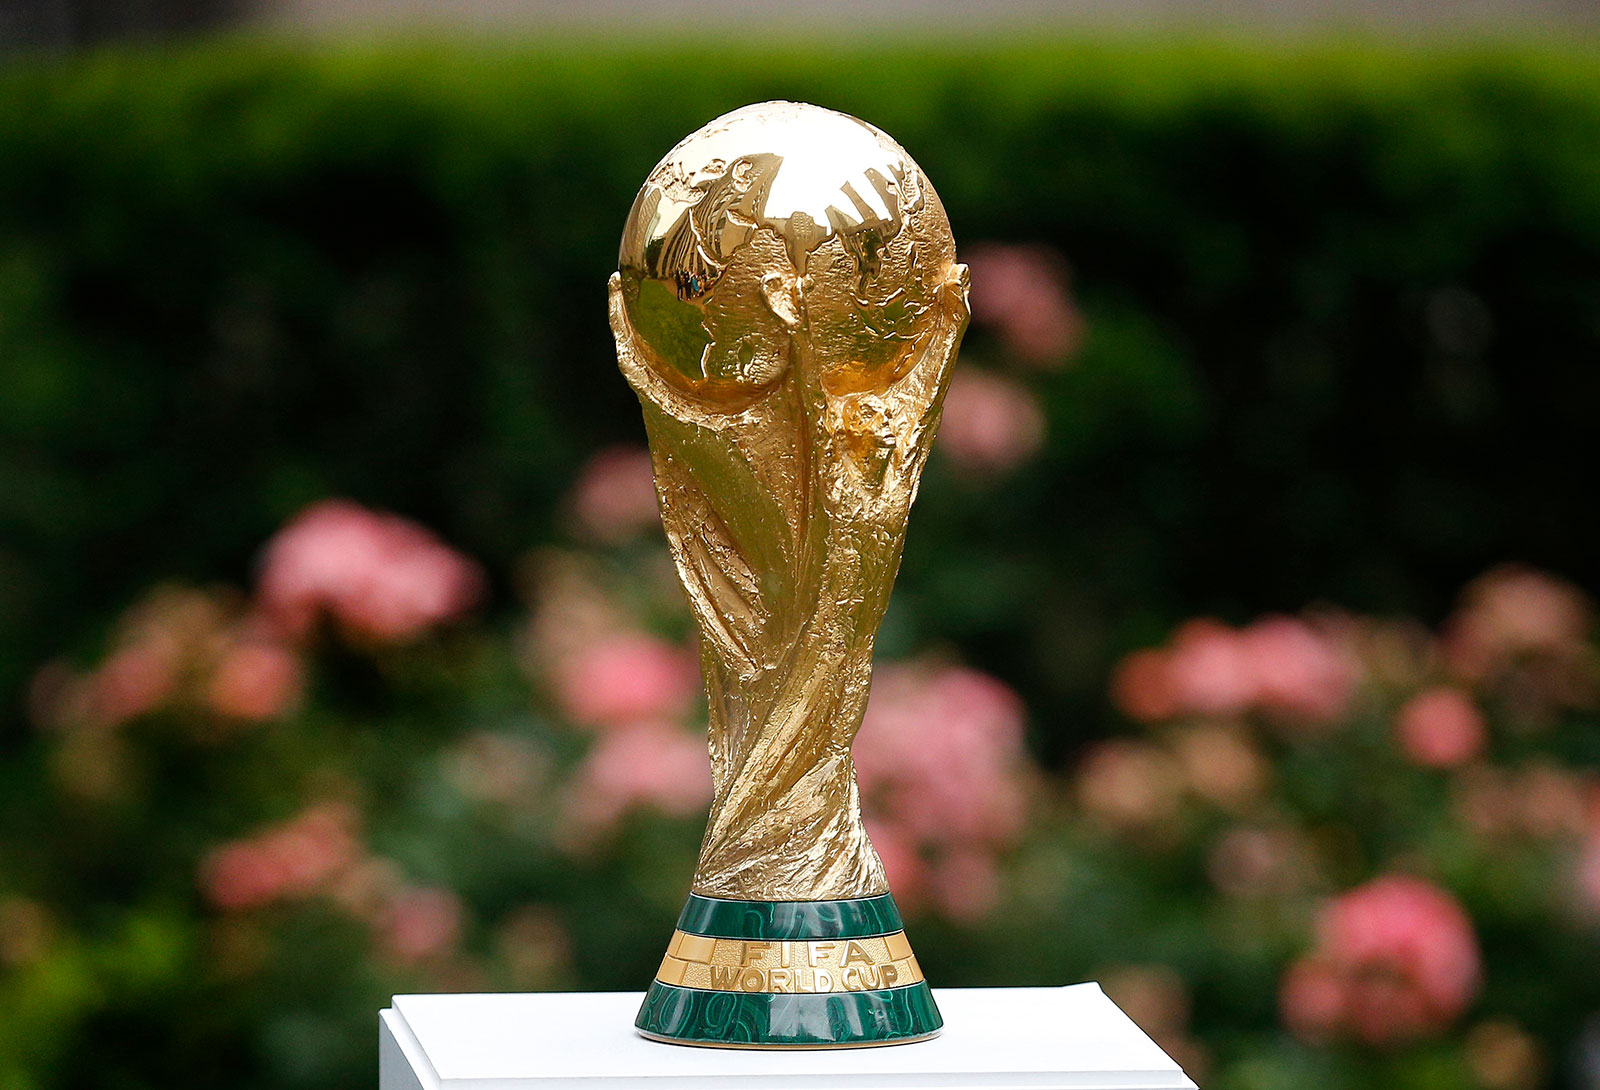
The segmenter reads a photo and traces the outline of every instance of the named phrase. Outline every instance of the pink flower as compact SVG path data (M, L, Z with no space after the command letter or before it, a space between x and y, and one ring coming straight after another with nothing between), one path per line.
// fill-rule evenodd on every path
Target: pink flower
M372 512L348 501L330 500L308 507L267 544L257 593L264 611L287 632L303 638L320 616L327 615L354 637L381 642L410 641L469 610L482 592L482 576L478 567L419 526L397 516Z
M898 900L910 910L927 903L951 919L971 921L989 912L997 897L995 854L1009 846L1020 833L1026 818L1030 782L1023 740L1025 709L1016 694L995 678L957 665L885 664L877 670L854 755L867 826Z
M237 910L259 907L277 899L284 887L279 863L272 853L249 841L235 841L214 850L201 865L201 882L208 899L219 908Z
M1114 667L1111 683L1111 698L1115 707L1129 719L1148 723L1161 721L1176 716L1181 709L1170 675L1168 654L1163 650L1141 649L1127 655Z
M212 711L231 718L253 721L264 721L281 717L298 698L302 683L301 663L297 654L277 642L263 639L245 639L234 642L222 653L205 692L205 702Z
M581 470L572 492L571 504L580 525L587 535L602 542L615 543L659 526L659 514L651 457L647 450L630 447L614 447L599 451Z
M1529 569L1509 565L1494 569L1473 582L1464 592L1462 605L1446 627L1446 654L1453 668L1465 679L1479 681L1499 671L1517 657L1527 655L1571 656L1582 648L1592 622L1592 606L1579 589L1552 576Z
M957 370L947 394L937 448L963 471L999 475L1015 468L1039 451L1044 439L1046 426L1044 414L1033 394L1018 382L968 367Z
M382 914L378 925L377 936L382 951L395 961L409 965L433 959L450 952L459 940L464 913L462 902L454 892L446 888L404 888L396 893Z
M161 586L150 591L118 620L110 647L98 667L82 675L61 664L50 664L36 678L31 695L35 715L43 726L111 728L173 707L193 705L197 680L203 680L213 667L218 647L232 639L237 625L237 605L229 595L183 587Z
M176 647L165 641L150 641L121 648L108 657L93 674L90 681L88 710L92 722L108 726L127 722L156 710L176 694L180 677L181 661Z
M691 654L661 639L639 633L617 634L584 647L556 663L556 696L565 714L576 722L591 724L616 724L648 719L673 719L687 712L700 688L699 668Z
M1079 802L1087 814L1116 829L1139 830L1155 828L1176 818L1183 800L1182 769L1166 750L1143 740L1112 739L1094 744L1084 756L1075 777Z
M1169 1037L1188 1028L1194 1002L1184 979L1171 967L1158 964L1136 964L1112 967L1103 978L1103 986L1107 995L1146 1032L1156 1037Z
M915 839L888 821L868 815L865 821L870 840L879 857L898 905L908 911L916 911L925 901L929 867L918 851Z
M297 697L301 681L300 658L263 624L261 618L244 614L239 601L231 594L176 587L159 587L130 609L119 622L114 643L102 664L86 675L76 675L58 664L42 671L33 688L37 714L45 724L110 727L163 710L198 709L239 721L257 721L279 717Z
M1009 843L1021 830L1026 804L1022 741L1024 712L1020 699L999 680L967 668L886 664L878 669L862 727L853 750L866 811L884 817L920 843L930 845L997 845Z
M1182 768L1188 788L1196 795L1224 808L1238 810L1247 806L1262 794L1270 778L1270 769L1267 761L1244 730L1234 726L1209 723L1202 723L1180 730L1172 736L1172 750Z
M228 625L228 609L221 596L186 587L159 586L147 594L118 620L115 639L109 654L88 678L79 709L89 723L112 727L158 710L182 698L184 682Z
M1471 699L1458 689L1441 686L1426 690L1411 699L1399 712L1396 729L1402 749L1413 762L1426 767L1451 768L1468 762L1483 750L1487 735L1483 717Z
M1518 772L1515 782L1515 796L1519 820L1523 830L1533 838L1548 839L1582 836L1588 829L1600 792L1593 773L1570 770L1546 759L1535 759Z
M930 885L944 915L957 922L974 923L985 918L998 905L1000 880L998 868L991 853L967 849L952 852L937 860L932 870Z
M1256 710L1288 722L1321 724L1337 721L1348 709L1357 678L1354 662L1338 640L1302 619L1270 615L1238 631L1210 618L1188 621L1177 630L1167 648L1137 651L1124 658L1113 674L1111 695L1116 706L1132 719L1149 722L1185 715L1229 717Z
M319 890L357 859L360 850L354 831L356 816L349 807L335 803L320 803L307 808L291 820L269 828L254 836L229 842L212 851L200 865L200 882L207 899L224 910L242 910L260 907L280 900L304 897Z
M1077 349L1082 337L1083 323L1068 291L1067 266L1058 253L1043 246L991 244L973 246L962 254L971 269L973 318L978 324L991 326L1015 353L1034 365L1056 365Z
M1482 764L1471 765L1461 770L1454 779L1454 808L1463 822L1485 837L1523 836L1537 841L1580 837L1588 831L1596 802L1600 797L1600 783L1592 773L1571 770L1542 759L1536 759L1513 771Z
M539 550L523 566L529 577L529 591L535 607L521 643L525 665L541 682L552 683L565 663L586 653L593 645L607 642L630 630L633 615L623 603L614 599L596 557L574 552Z
M1244 711L1258 696L1258 682L1248 644L1238 632L1214 620L1203 618L1184 623L1174 635L1167 664L1168 681L1182 710L1203 715L1231 715Z
M709 760L705 735L657 722L644 722L618 727L602 735L579 768L572 793L571 812L581 831L608 829L633 808L648 807L671 816L685 816L699 812L709 803L712 793Z
M1170 967L1157 964L1113 966L1101 977L1105 993L1193 1078L1204 1085L1211 1058L1207 1049L1190 1033L1189 1026L1193 1001L1184 979Z
M400 869L391 859L368 855L357 859L334 877L327 890L329 898L353 917L377 926L384 917L393 901L406 884Z
M1292 964L1287 971L1280 987L1280 1006L1284 1021L1293 1032L1305 1039L1315 1041L1326 1039L1337 1031L1345 1020L1348 996L1344 971L1328 961L1315 958L1304 958Z
M1471 921L1453 897L1430 883L1409 876L1389 875L1335 898L1319 915L1316 948L1287 972L1280 996L1285 1021L1298 1034L1312 1041L1347 1035L1370 1045L1393 1044L1439 1033L1462 1015L1478 991L1481 970L1479 950Z
M1258 620L1243 631L1242 636L1255 683L1254 701L1263 709L1291 719L1317 723L1333 722L1345 714L1354 689L1355 674L1349 658L1333 639L1299 618L1275 616Z

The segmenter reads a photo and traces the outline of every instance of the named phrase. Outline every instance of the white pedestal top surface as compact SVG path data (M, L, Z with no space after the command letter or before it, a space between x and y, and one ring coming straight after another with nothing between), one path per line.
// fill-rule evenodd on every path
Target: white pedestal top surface
M946 1025L939 1038L914 1044L826 1051L714 1049L665 1044L644 1039L632 1027L642 996L638 993L455 994L397 996L381 1016L380 1090L724 1090L770 1088L996 1090L1003 1088L1069 1088L1079 1090L1195 1090L1180 1068L1104 995L1096 983L1057 988L936 990L935 995Z

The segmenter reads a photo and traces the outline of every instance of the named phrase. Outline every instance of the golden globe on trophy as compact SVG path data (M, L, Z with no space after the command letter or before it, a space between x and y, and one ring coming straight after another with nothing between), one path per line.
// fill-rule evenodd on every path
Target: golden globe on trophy
M700 632L715 794L687 905L635 1024L648 1037L685 1044L770 1048L826 1048L901 1043L933 1036L942 1024L861 818L851 747L866 708L875 639L900 562L906 526L968 317L967 281L940 198L914 160L885 133L853 117L806 104L772 101L729 112L682 140L650 173L629 214L608 293L619 366L643 405L663 523Z

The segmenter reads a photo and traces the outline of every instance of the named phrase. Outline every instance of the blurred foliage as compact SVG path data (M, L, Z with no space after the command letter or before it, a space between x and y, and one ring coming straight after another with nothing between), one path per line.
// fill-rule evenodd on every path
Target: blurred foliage
M1594 925L1573 908L1580 800L1593 794L1593 691L1528 702L1448 673L1425 634L1401 681L1334 641L1362 664L1332 728L1295 734L1255 706L1175 710L1136 743L1096 741L1126 728L1103 697L1113 664L1192 614L1244 618L1322 600L1436 622L1466 579L1506 558L1541 565L1593 589L1600 332L1600 88L1584 48L1244 47L1144 42L1017 49L727 51L422 47L304 52L254 43L97 56L0 72L0 691L11 693L0 787L0 1085L152 1085L195 1079L269 1088L369 1082L373 1009L397 989L641 987L680 901L699 829L682 810L632 806L607 838L575 843L567 810L598 748L537 661L548 556L528 550L570 540L573 481L599 448L641 440L637 406L614 370L602 289L635 186L672 142L745 101L790 96L857 113L896 135L937 183L960 242L1037 243L1068 258L1084 334L1070 361L1030 367L979 325L963 359L1026 389L1043 411L1043 446L1004 471L972 472L935 448L881 647L885 659L972 663L1022 695L1038 771L1030 831L1005 850L990 923L931 899L916 916L917 952L937 984L1046 984L1098 974L1158 1037L1217 1086L1532 1087L1545 1077L1592 1086ZM307 505L337 494L411 516L484 565L490 593L479 623L399 643L323 633L291 648L302 688L245 729L204 688L108 719L62 698L159 634L206 664L251 641L252 592L147 590L157 583L249 585L260 545ZM1280 1029L1278 984L1291 963L1372 966L1347 951L1311 952L1318 901L1393 870L1422 874L1461 899L1483 948L1480 1004L1402 1042ZM1437 683L1464 684L1492 720L1493 745L1449 769L1421 767L1391 742L1399 709ZM687 623L653 537L584 550L629 625L680 642ZM1184 738L1217 722L1273 774L1220 803L1184 762ZM1514 835L1460 817L1485 775L1524 810L1556 798L1565 817ZM1223 846L1284 864L1253 885L1215 861ZM272 897L219 879L238 858L278 874Z
M341 493L418 517L500 573L528 544L549 539L554 497L597 443L638 438L637 407L614 371L602 297L622 219L647 169L680 136L731 106L768 97L798 97L860 114L895 134L937 182L960 241L1046 242L1071 259L1089 332L1077 365L1040 383L1052 442L1042 460L1002 488L969 489L933 473L912 534L890 631L936 632L961 644L1040 703L1048 756L1059 758L1097 713L1094 695L1112 654L1191 612L1296 607L1315 598L1438 615L1457 586L1492 563L1518 558L1596 585L1593 406L1600 387L1600 107L1589 50L1237 47L1136 41L1118 45L903 52L878 49L713 52L427 47L306 53L246 43L182 52L109 53L65 64L13 65L0 82L0 689L12 689L37 658L93 637L106 609L157 576L237 577L268 532L309 500Z

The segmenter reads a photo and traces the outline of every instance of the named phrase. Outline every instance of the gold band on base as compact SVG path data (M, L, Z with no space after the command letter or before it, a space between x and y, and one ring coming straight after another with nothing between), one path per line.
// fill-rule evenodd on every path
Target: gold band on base
M923 982L923 974L903 931L873 937L806 941L765 941L706 937L675 931L656 977L662 984L704 990L761 993L817 993L887 989Z

